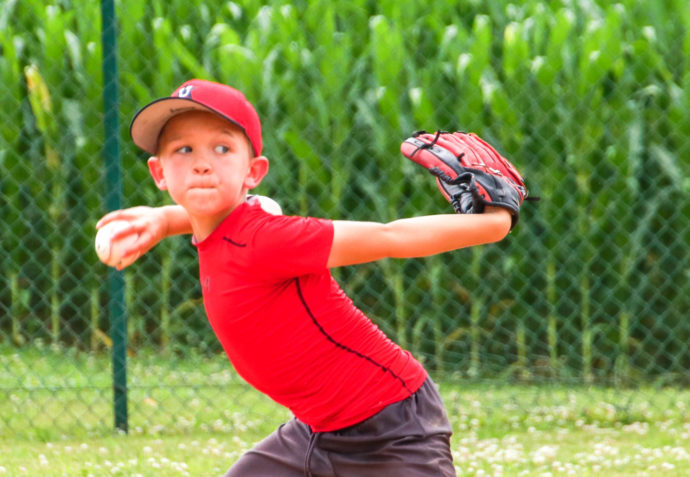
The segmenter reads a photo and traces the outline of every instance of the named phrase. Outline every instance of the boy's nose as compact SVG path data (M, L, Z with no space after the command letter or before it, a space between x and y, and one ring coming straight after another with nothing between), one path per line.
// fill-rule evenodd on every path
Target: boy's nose
M198 174L206 174L210 171L210 167L209 166L205 164L198 163L194 165L194 172Z
M207 160L202 157L197 155L194 160L193 167L194 172L198 174L206 174L210 172L210 166Z

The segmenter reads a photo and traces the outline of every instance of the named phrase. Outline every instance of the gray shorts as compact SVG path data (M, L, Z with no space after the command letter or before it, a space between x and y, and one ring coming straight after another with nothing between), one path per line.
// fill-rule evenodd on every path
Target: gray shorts
M225 477L377 477L387 476L408 477L456 477L450 450L450 438L452 430L439 394L431 379L427 379L420 389L407 399L390 405L372 417L354 426L332 432L313 433L307 425L296 419L280 426L277 430L240 458L227 473Z

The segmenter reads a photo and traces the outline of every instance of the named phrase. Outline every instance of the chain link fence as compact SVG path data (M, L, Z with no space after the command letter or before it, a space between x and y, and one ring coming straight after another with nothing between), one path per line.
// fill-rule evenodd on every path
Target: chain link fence
M690 364L690 7L684 1L551 1L547 2L279 1L116 1L121 135L123 206L167 204L148 174L144 156L128 140L128 124L136 109L192 77L210 78L242 89L261 114L271 173L256 192L276 198L287 214L376 221L450 211L429 177L398 154L399 143L415 129L473 130L490 141L522 170L539 204L525 204L518 227L503 243L417 260L393 260L336 270L334 274L348 294L390 337L417 355L440 382L627 386L688 385ZM96 433L113 428L108 269L97 261L92 244L97 219L106 212L105 191L110 180L103 163L104 126L100 4L85 0L0 1L0 215L0 436L27 434L43 437L85 430ZM196 253L187 236L166 240L123 273L127 329L130 430L145 432L268 426L286 414L244 385L232 371L206 321L197 278Z

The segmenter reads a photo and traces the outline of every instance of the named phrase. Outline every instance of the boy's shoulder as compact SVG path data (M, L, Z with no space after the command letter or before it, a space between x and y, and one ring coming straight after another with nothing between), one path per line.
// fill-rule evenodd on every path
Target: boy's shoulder
M287 246L286 242L303 242L310 241L322 235L332 235L333 226L332 220L308 216L286 215L266 211L259 201L250 200L240 205L226 220L221 226L224 233L231 233L236 236L243 237L248 246L253 245L277 246L281 243Z
M282 280L292 277L315 273L321 273L327 270L326 264L330 254L333 238L333 228L332 221L318 218L269 214L257 204L243 203L217 228L210 240L199 243L199 258L205 269L219 271L230 267L244 279L269 280Z

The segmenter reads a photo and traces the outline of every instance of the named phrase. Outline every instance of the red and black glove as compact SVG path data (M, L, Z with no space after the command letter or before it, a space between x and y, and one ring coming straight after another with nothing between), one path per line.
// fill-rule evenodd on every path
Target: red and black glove
M459 132L437 132L433 134L420 131L404 141L400 147L403 155L424 167L435 176L441 192L452 205L457 213L465 214L482 213L486 205L501 207L507 209L512 215L511 230L518 221L520 206L528 195L523 179L515 167L490 145L474 134Z

